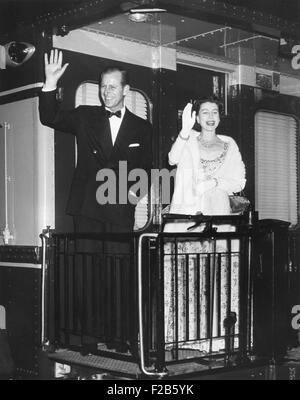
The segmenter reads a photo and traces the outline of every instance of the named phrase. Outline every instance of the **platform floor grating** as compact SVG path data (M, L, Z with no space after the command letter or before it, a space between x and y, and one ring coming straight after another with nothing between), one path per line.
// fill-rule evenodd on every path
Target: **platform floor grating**
M73 351L69 350L59 350L54 353L49 353L48 356L51 360L65 364L76 365L89 368L93 368L103 372L112 372L123 375L136 377L141 374L140 368L137 363L105 357L97 355L87 354L89 355L83 355L78 352Z
M91 368L103 372L112 373L115 375L126 376L135 379L141 376L142 373L138 364L134 362L127 361L96 355L88 354L90 355L83 355L76 351L60 349L53 353L48 354L49 359L64 364L82 366L80 367ZM170 378L180 375L186 375L197 372L204 372L210 369L221 368L218 364L208 366L191 360L192 361L179 362L167 365L168 375ZM153 371L153 368L146 368L148 369Z
M236 368L228 369L224 368L224 363L220 360L204 364L199 361L192 360L188 361L167 364L168 375L164 379L176 379L176 377L188 378L196 374L199 378L211 375L210 379L218 379L216 375L221 374L225 376L221 379L239 379L240 374L243 380L245 375L249 375L249 379L287 379L300 380L300 348L296 348L289 351L286 356L284 362L276 366L270 377L270 366L267 362L259 367L254 364L246 366L243 373L244 368ZM53 353L48 353L49 359L63 364L74 365L86 368L91 368L100 372L130 379L138 379L142 377L142 373L138 364L134 362L96 355L83 355L78 352L64 349L60 349Z

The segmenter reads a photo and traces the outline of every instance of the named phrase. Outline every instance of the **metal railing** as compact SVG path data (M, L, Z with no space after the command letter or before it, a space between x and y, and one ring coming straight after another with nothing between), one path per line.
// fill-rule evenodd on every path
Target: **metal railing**
M251 216L216 216L212 217L198 216L168 215L164 217L167 221L182 219L195 220L195 224L206 224L203 232L173 233L164 232L137 234L60 234L52 233L44 237L46 251L45 325L43 340L51 345L114 358L127 359L139 363L142 374L160 378L166 377L169 366L191 360L207 365L218 360L225 366L240 365L248 362L253 353L255 318L253 295L253 283L257 274L259 255L257 242L259 235ZM219 232L214 227L220 224L231 224L236 227L233 231Z

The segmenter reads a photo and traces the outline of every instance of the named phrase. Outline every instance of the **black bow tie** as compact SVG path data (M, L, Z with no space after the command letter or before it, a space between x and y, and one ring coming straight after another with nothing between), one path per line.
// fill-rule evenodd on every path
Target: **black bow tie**
M117 112L112 112L108 110L106 110L108 117L109 118L113 117L111 116L117 116L115 117L121 118L121 110L115 111Z

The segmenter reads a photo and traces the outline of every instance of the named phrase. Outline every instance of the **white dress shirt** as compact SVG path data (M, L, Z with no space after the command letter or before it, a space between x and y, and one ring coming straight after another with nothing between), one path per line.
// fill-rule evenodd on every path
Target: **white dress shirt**
M118 116L113 116L109 118L110 127L111 131L111 135L113 146L114 144L116 139L119 131L120 126L122 122L125 112L125 105L121 110L121 118L117 117ZM110 110L106 108L108 111L112 111Z

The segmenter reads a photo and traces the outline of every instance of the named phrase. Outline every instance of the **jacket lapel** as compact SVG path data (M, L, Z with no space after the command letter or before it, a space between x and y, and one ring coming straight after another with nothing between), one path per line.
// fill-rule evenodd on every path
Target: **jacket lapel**
M87 129L87 134L90 139L91 150L99 161L102 163L106 163L110 156L113 147L112 143L110 127L109 121L104 111L104 108L99 109L96 111L94 120L90 120Z
M100 138L101 147L104 155L106 159L109 159L113 146L109 121L107 116L104 113L102 120L102 128L103 129L98 132L98 138Z

